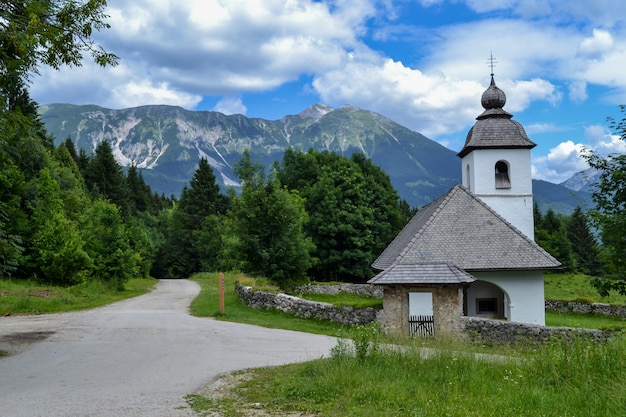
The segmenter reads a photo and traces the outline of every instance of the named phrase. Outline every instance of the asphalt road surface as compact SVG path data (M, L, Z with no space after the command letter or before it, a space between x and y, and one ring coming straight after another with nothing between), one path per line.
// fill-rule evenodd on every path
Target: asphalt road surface
M199 285L188 280L162 280L151 293L104 307L83 312L21 317L0 317L0 349L11 352L11 356L0 358L0 417L66 417L109 416L130 417L134 416L169 417L193 416L183 396L194 392L224 373L248 368L278 365L327 356L331 347L336 343L334 338L297 332L278 330L193 317L188 314L188 305L199 292Z

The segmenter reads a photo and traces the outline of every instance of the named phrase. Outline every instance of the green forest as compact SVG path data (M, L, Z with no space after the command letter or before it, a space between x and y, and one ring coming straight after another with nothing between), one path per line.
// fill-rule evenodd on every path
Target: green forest
M370 265L416 211L395 192L387 174L360 153L347 157L327 152L289 150L268 172L245 152L234 169L243 185L241 192L220 189L208 160L201 159L192 178L179 197L156 195L146 183L137 167L122 168L115 160L110 144L102 141L91 155L76 149L71 137L57 145L38 118L37 105L28 94L28 78L40 66L80 65L85 53L101 65L115 65L118 59L90 41L92 30L106 29L103 12L107 2L9 2L2 10L0 88L0 277L33 280L39 283L70 286L96 280L121 290L130 277L144 276L185 278L199 271L235 270L271 279L285 289L308 280L364 282L374 275ZM626 292L625 261L626 160L622 154L606 157L587 152L588 163L604 172L593 196L598 207L586 214L578 208L570 217L535 209L536 241L563 263L565 272L578 271L595 277L598 289ZM626 129L624 121L611 123L614 130L624 139Z

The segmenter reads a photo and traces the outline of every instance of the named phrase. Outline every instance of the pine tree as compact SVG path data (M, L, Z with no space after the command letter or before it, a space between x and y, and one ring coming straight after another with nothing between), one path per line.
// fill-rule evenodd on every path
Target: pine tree
M90 161L85 173L85 180L87 187L94 196L98 196L108 200L116 205L120 208L123 215L127 215L130 211L130 207L129 194L126 179L120 166L115 159L109 143L105 140L97 146L94 157Z
M163 258L155 265L155 273L185 278L196 272L199 272L202 266L207 267L211 263L202 255L206 254L207 248L199 246L209 243L207 240L210 233L219 233L219 227L212 231L206 229L215 223L206 219L215 216L220 217L225 213L228 207L228 199L221 193L212 169L204 157L199 164L190 183L190 187L184 186L179 202L169 215L162 218L165 223L165 238L159 252Z
M558 215L550 208L541 219L537 232L535 236L535 240L540 246L562 263L565 270L570 272L574 267L574 260L572 254L571 244L568 238L565 223L565 219Z
M135 164L131 164L128 170L126 177L127 187L129 195L129 203L132 213L143 212L150 211L152 203L151 189L145 182L141 173L137 168Z
M602 269L598 245L589 227L585 216L580 206L577 206L571 216L567 224L567 235L571 245L576 265L577 270L586 274L597 276L601 273Z

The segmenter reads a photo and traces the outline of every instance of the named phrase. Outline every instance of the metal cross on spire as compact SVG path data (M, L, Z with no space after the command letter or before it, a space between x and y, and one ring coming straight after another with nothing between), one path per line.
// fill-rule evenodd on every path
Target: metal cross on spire
M491 75L493 78L494 74L494 68L498 62L493 56L493 52L491 51L489 59L488 58L487 63L490 67L491 71Z

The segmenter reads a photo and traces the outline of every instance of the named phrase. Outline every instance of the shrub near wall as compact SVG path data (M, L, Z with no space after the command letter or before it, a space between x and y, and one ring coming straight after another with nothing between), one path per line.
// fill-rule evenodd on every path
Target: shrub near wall
M236 292L244 303L253 308L262 309L277 309L301 317L309 319L328 320L340 324L348 326L369 324L377 319L378 310L370 307L361 309L355 309L351 307L337 307L332 304L301 299L296 297L285 294L274 294L263 291L255 291L252 287L244 286L237 282L235 288Z

